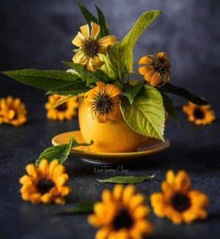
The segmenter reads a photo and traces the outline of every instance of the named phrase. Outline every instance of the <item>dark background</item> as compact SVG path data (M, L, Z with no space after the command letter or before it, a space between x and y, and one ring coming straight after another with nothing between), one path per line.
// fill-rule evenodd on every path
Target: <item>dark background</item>
M159 190L160 182L163 178L165 172L169 167L176 170L182 168L188 171L191 177L193 187L200 188L210 197L210 204L208 208L209 218L203 222L196 222L191 225L175 226L166 219L160 219L151 214L150 220L154 223L155 231L153 238L217 238L220 233L219 228L220 217L219 150L220 125L219 120L219 55L220 51L219 40L219 20L220 2L216 0L102 0L94 1L84 0L84 4L95 14L95 3L104 11L111 31L119 41L129 29L141 12L150 9L160 9L164 12L157 18L143 34L137 43L134 51L135 63L140 55L164 51L168 52L171 63L172 83L178 86L183 87L209 100L215 110L217 119L211 126L196 126L189 122L184 114L179 111L180 127L176 126L170 119L167 125L165 134L171 141L171 147L165 151L131 165L123 165L128 174L156 174L156 180L150 183L145 182L136 186L145 194ZM46 97L43 91L19 83L0 74L0 97L4 97L10 94L21 98L26 104L28 108L28 121L24 126L17 128L7 125L0 125L0 238L18 238L25 239L92 238L96 230L89 226L84 215L80 215L60 217L53 214L59 207L55 205L34 205L22 201L20 197L18 178L25 173L24 168L27 163L33 162L46 147L51 145L50 141L53 136L59 133L78 129L77 118L71 121L55 122L46 119L46 112L44 108ZM0 70L6 70L20 68L65 68L61 65L60 60L72 60L74 46L70 43L80 26L85 23L74 0L28 0L1 0L0 5ZM98 175L94 172L95 166L82 161L72 155L65 164L70 175L70 185L73 189L67 200L67 206L92 197L98 199L104 185L97 182L96 178L110 175ZM186 101L175 96L175 105L180 106Z

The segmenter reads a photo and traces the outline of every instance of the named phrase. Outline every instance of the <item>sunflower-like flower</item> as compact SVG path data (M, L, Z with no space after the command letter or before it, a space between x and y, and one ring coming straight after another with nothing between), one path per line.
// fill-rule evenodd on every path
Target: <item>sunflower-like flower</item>
M50 164L45 158L40 163L38 168L33 164L28 164L26 167L27 174L23 175L19 180L22 185L20 190L23 200L30 201L34 203L48 203L55 202L60 204L64 204L65 202L64 196L70 193L70 188L65 184L68 179L68 175L65 173L65 169L63 165L59 164L58 160L54 159Z
M144 76L145 81L146 81L152 86L163 85L167 83L169 81L170 77L170 63L168 59L167 53L163 52L157 52L155 55L141 56L138 61L139 66L138 69L138 73Z
M173 223L178 224L184 222L189 223L197 219L203 219L207 217L207 213L205 207L208 203L208 197L198 189L190 189L190 179L188 175L185 171L181 170L176 173L176 176L172 170L168 170L166 174L166 178L161 184L161 188L162 192L155 192L150 195L150 199L151 205L155 214L160 217L167 217L171 219Z
M75 116L77 116L78 108L79 105L78 100L78 96L75 96L69 97L56 94L55 94L48 96L48 101L46 102L45 107L47 111L47 118L49 119L56 120L60 120L71 119ZM59 101L62 101L63 100L65 101L57 106L56 107L56 103ZM63 99L67 98L66 99L66 100Z
M184 105L182 107L183 112L187 114L188 118L188 120L198 125L204 124L211 124L215 119L215 113L213 109L212 109L210 105L197 105L192 103L192 102L189 101Z
M89 215L88 218L89 223L96 227L100 228L96 234L96 239L110 239L114 238L135 239L142 238L143 235L147 235L151 234L153 230L153 226L146 218L149 212L149 208L144 202L144 197L141 193L136 193L134 185L128 185L124 187L120 184L116 184L112 191L108 189L104 189L102 193L102 202L97 202L94 206L94 214Z
M27 116L26 118L27 112L26 107L24 103L23 104L19 98L13 98L12 96L8 96L8 97L0 99L0 123L6 123L10 124L14 126L20 126L26 122L27 120Z
M100 31L100 27L97 23L91 22L91 31L90 33L90 28L88 24L84 25L80 27L80 31L75 37L72 41L72 43L78 47L79 47L79 49L72 59L74 63L76 63L81 64L85 66L87 70L92 71L94 71L103 64L103 61L99 58L98 53L100 53L105 54L106 48L116 42L116 40L115 36L111 35L106 36L98 40L97 39L98 36Z
M112 84L106 84L100 81L98 83L97 81L97 86L92 89L85 94L85 101L87 106L91 107L91 109L93 116L97 118L97 120L101 123L105 123L108 119L113 120L115 121L119 119L120 115L119 103L119 99L120 89L114 85Z

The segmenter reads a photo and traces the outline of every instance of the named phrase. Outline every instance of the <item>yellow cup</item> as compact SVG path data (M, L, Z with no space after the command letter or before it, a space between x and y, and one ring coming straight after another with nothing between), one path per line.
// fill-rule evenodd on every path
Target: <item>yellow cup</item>
M99 123L96 119L92 117L91 108L85 105L83 98L80 98L79 105L79 113L78 111L80 131L83 137L86 142L93 140L93 145L89 146L88 149L95 152L130 152L135 150L140 143L144 141L147 137L140 134L132 130L126 123L123 118L121 114L120 120L116 122L109 120L105 123Z

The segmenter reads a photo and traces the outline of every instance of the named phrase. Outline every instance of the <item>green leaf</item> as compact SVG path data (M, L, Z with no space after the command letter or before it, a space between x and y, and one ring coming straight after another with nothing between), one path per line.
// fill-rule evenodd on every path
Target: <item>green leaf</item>
M133 183L131 184L136 183L140 183L144 181L145 180L153 179L156 176L154 175L147 175L139 176L141 175L135 176L126 176L120 175L122 176L116 176L110 177L103 179L96 179L100 182L117 183L123 183L128 184Z
M129 101L132 106L133 103L135 98L141 90L144 84L144 83L145 82L141 81L139 82L135 85L133 86L129 84L127 84L124 86L124 90L123 95L128 98Z
M88 91L89 89L90 91L90 87L86 86L87 85L83 82L75 82L67 84L66 84L62 86L49 90L46 94L46 95L51 94L55 94L70 95L72 96L80 94Z
M132 106L129 102L126 97L122 97L120 105L121 111L124 119L131 128L132 129L140 134L155 138L164 141L163 134L164 132L165 114L162 97L158 90L153 87L145 85L141 91L135 99Z
M120 78L124 71L127 77L129 75L128 74L133 72L133 49L136 42L139 37L144 30L161 12L160 10L151 10L145 12L141 14L127 34L125 35L121 41L108 48L107 53L107 57L110 62L111 62L110 65L112 73L111 74L116 78Z
M125 67L123 59L123 49L120 47L119 42L107 48L106 58L105 59L104 57L105 63L108 62L107 67L108 65L108 72L110 76L117 79L117 78L121 80L122 82L122 75L125 69Z
M58 87L62 86L68 82L79 80L80 80L79 76L65 71L57 70L49 70L29 69L24 69L20 70L16 70L1 72L4 74L22 83L46 90L50 90L52 88Z
M67 62L63 61L62 63L69 66L75 70L81 76L82 80L86 82L87 85L94 85L96 82L101 81L105 82L106 83L111 82L114 80L108 76L104 71L100 70L96 70L95 72L87 71L82 65L73 63L74 62Z
M98 7L97 5L96 8L98 15L98 22L100 26L100 38L104 37L105 36L110 34L109 29L108 29L105 17L103 13Z
M63 209L57 212L60 214L60 213L63 214L63 213L65 214L84 213L92 213L93 211L93 207L96 202L97 201L93 201L91 200L89 201L81 202L74 205L74 206Z
M71 135L69 139L69 143L65 144L61 144L56 146L51 146L47 148L42 152L37 160L36 160L35 164L38 166L40 163L42 159L47 159L48 162L50 162L54 159L57 159L61 165L62 164L67 160L67 159L71 151L71 148L77 146L81 145L88 146L92 144L93 143L92 141L88 143L77 143L74 139L72 135Z
M168 93L175 94L182 97L187 99L193 103L199 105L208 105L209 103L209 102L202 98L197 96L182 88L178 87L175 86L170 84L171 83L169 83L165 84L162 88L161 86L161 90L163 90L163 91Z
M174 105L172 100L164 93L161 94L162 96L165 109L169 114L174 121L179 125L178 116L177 117L177 112Z
M57 159L61 164L65 162L69 155L72 147L78 144L77 143L75 140L74 140L72 135L71 134L68 144L63 144L55 146L52 146L47 148L41 153L39 157L36 161L35 164L38 166L40 163L42 159L47 159L48 162L50 162L54 159Z
M81 11L81 12L88 24L90 24L90 22L94 22L98 24L98 19L92 15L92 14L84 5L80 0L77 0L78 5Z
M132 27L129 31L120 42L120 48L124 49L123 50L123 60L126 70L128 73L133 72L133 49L136 42L141 34L150 23L155 19L156 19L161 12L160 10L148 10L150 11L143 12L136 21Z

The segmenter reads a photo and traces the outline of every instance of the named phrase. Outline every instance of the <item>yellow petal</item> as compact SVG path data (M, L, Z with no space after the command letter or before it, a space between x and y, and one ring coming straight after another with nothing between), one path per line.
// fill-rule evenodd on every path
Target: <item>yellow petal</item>
M134 209L142 203L144 202L144 196L141 194L138 194L134 195L131 199L129 203L130 208Z
M43 174L48 174L48 165L49 165L47 160L45 159L44 159L40 162L39 167L39 168Z
M166 178L167 182L171 185L174 185L175 181L175 175L173 171L172 170L168 170L166 174Z
M141 56L138 61L138 64L148 64L152 63L152 60L146 56Z
M134 212L134 216L137 220L138 219L145 217L149 212L149 210L148 206L144 205L141 205L137 207Z
M56 184L59 188L65 184L68 179L68 175L66 174L61 174L63 175L59 176L55 179L54 180Z
M92 72L96 70L95 69L93 65L93 64L91 57L85 66L87 70Z
M97 239L106 239L109 233L110 229L107 227L103 227L101 228L96 232L95 237Z
M100 26L97 24L93 22L91 22L91 37L92 39L96 39L100 31Z
M55 168L59 165L59 163L57 159L56 159L52 160L52 161L49 166L49 176L51 177Z
M112 196L110 190L108 189L104 189L102 193L102 200L106 202L108 202L112 200Z
M140 75L144 75L148 73L150 71L152 71L152 67L145 65L140 66L138 68L138 72Z
M102 221L100 221L99 217L98 217L95 215L92 214L88 216L88 221L91 225L96 226L101 226L102 225Z
M34 178L37 178L38 176L38 171L36 167L32 164L28 164L26 167L26 170L28 174Z
M160 73L159 72L155 72L151 78L149 82L151 86L155 86L159 84L160 82Z
M190 179L188 175L185 171L181 170L179 172L178 170L175 180L175 186L176 190L183 192L187 192L189 190L190 186Z
M80 27L80 32L81 30L82 34L86 39L89 38L90 34L89 25L87 24L85 25L84 25Z
M105 92L108 96L112 98L119 95L120 93L120 89L114 85L112 84L106 84L105 88Z
M104 64L104 62L100 60L98 56L95 56L91 58L92 60L93 68L96 69Z
M96 116L99 123L105 123L107 119L107 115L105 114L99 114Z
M73 44L78 47L81 47L83 45L83 41L84 39L83 35L79 32L72 41L72 45Z
M98 41L98 45L102 47L106 47L115 43L116 41L116 37L112 35L107 35L109 36L106 36L102 38Z
M118 200L120 197L121 199L121 197L123 190L123 186L120 184L116 184L114 187L113 191L113 195L116 200Z
M123 194L122 199L125 204L128 204L132 195L134 194L135 190L135 189L134 185L130 185L126 186L123 192Z
M83 51L79 50L81 51L79 51L74 55L72 59L74 63L79 64L86 64L88 62L88 58Z
M54 201L57 203L62 205L65 204L65 199L61 197L57 197L57 199L56 197Z

